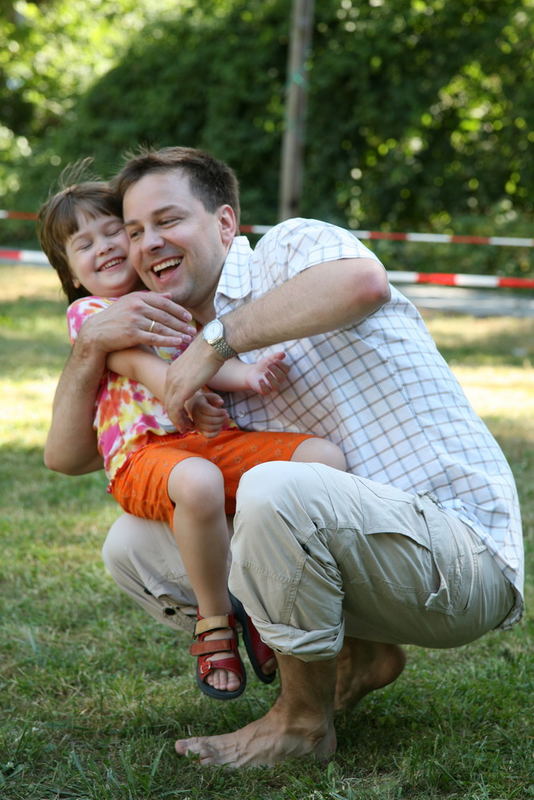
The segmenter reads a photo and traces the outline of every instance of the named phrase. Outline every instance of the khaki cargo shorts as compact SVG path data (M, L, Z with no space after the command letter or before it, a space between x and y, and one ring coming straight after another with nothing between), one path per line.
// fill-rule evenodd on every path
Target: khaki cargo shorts
M331 659L340 651L345 635L375 641L440 648L456 647L471 641L503 622L514 602L513 590L480 539L466 524L439 508L428 495L415 495L321 465L273 462L256 467L244 475L238 491L229 588L242 601L264 639L275 650L307 660Z

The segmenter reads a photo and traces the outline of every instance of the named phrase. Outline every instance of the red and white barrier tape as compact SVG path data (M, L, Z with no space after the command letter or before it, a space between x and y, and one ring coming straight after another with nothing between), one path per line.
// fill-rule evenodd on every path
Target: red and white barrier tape
M402 271L388 271L388 277L392 283L427 284L436 284L472 288L511 288L534 289L534 278L520 278L512 277L446 273L422 273ZM42 251L13 250L0 250L0 260L14 261L22 263L41 265L48 265L48 260Z
M387 240L438 243L469 244L505 246L534 247L534 238L506 237L490 237L425 233L403 233L357 230L349 230L353 235L360 239L369 240ZM249 226L245 225L240 227L242 233L264 234L270 230L272 226Z
M469 244L503 246L534 247L534 238L508 237L490 237L463 235L456 235L425 233L410 233L352 230L351 232L358 238L366 240L387 240L438 243ZM0 210L0 219L37 219L37 214L30 212L24 212L4 210ZM264 234L274 226L244 225L240 227L241 233Z
M0 260L12 261L29 264L44 265L48 265L49 263L45 254L41 251L4 249L0 249Z
M0 210L0 219L20 219L37 220L37 214L30 212L9 211L5 210Z
M435 284L471 288L515 288L534 289L534 278L522 278L484 275L444 273L423 273L396 271L388 271L389 280L393 283L426 284Z

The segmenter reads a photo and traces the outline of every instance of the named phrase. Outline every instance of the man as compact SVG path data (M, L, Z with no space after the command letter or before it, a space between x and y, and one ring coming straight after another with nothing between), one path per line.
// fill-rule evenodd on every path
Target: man
M373 254L346 231L316 221L292 220L273 228L252 253L244 237L236 237L238 202L227 168L204 154L183 148L169 148L132 158L117 178L134 265L149 289L169 293L205 327L170 369L165 404L180 429L189 426L183 404L217 369L223 359L237 352L256 359L259 350L283 343L291 369L288 387L275 398L231 398L231 411L242 427L311 431L343 446L352 476L317 465L268 464L244 476L239 492L229 589L241 599L265 641L278 652L281 695L266 716L231 734L176 742L178 754L197 753L203 763L270 764L295 755L331 756L336 746L333 711L396 679L405 664L401 643L450 648L474 640L491 628L515 622L521 614L522 556L519 514L513 478L500 449L472 409L433 343L413 305L388 285L384 269ZM139 599L143 582L146 606L155 614L154 595L182 596L164 566L173 557L162 535L144 547L145 536L115 537L107 555L128 591Z

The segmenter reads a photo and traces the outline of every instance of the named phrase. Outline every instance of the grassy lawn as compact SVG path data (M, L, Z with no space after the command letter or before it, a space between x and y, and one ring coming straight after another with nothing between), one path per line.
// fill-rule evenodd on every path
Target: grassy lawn
M63 302L51 270L1 266L0 271L0 405L0 552L0 800L199 800L231 798L286 800L425 800L461 798L468 800L524 800L534 796L533 741L532 618L508 633L492 633L472 645L449 651L427 651L409 648L407 669L395 684L366 698L359 707L337 719L339 746L336 758L327 766L304 760L265 770L236 771L201 767L174 755L173 740L179 736L221 732L241 726L267 711L277 691L251 680L245 696L232 704L210 702L194 688L192 659L187 655L188 635L177 636L155 624L122 595L104 571L98 550L119 509L106 494L103 474L69 478L49 472L42 466L42 451L55 383L68 352ZM530 566L532 562L534 531L534 320L478 319L433 314L427 317L428 325L475 407L500 442L516 475L522 504ZM527 596L532 605L532 583Z

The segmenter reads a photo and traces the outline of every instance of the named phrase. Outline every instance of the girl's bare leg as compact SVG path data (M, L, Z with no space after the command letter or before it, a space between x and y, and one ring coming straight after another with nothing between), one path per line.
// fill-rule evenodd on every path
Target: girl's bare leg
M224 504L224 483L222 473L214 464L202 458L192 457L178 463L170 473L168 484L169 496L175 505L173 531L198 604L199 613L203 618L231 613L232 609L227 589L228 569L229 537ZM235 691L239 686L239 676L226 670L216 670L205 679L212 687L225 691ZM234 634L229 628L206 635L206 639L229 638ZM211 662L226 657L226 653L210 655Z
M314 437L303 441L295 450L291 459L293 462L321 463L331 467L345 471L346 469L346 460L344 454L338 446L328 440Z

